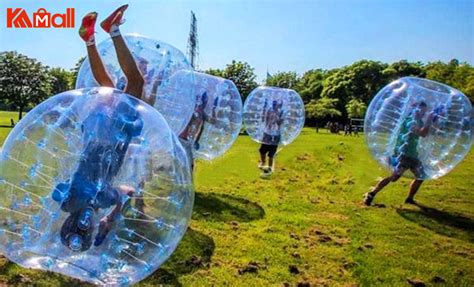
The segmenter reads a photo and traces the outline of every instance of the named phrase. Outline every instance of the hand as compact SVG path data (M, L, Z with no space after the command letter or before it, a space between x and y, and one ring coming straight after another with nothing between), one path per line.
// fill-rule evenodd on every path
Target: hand
M100 220L100 221L98 234L96 235L94 243L94 246L98 246L102 244L108 233L110 232L111 228L111 222L110 222L108 217L106 217Z
M435 113L434 111L430 113L427 118L427 123L432 123L434 119L437 115L437 113Z

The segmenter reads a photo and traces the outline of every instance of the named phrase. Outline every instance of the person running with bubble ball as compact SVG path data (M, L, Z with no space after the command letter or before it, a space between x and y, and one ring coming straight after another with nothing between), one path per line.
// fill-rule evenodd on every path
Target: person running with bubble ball
M122 101L112 108L113 98L109 98L98 104L90 114L82 123L81 128L83 135L82 141L84 146L78 167L69 180L58 184L51 197L59 203L63 211L70 213L62 226L60 234L62 243L73 251L85 251L91 248L95 222L94 215L100 209L114 208L100 220L99 229L94 239L94 247L102 244L119 214L127 201L135 192L133 187L123 185L116 187L111 185L119 171L132 139L139 136L143 129L143 122L140 115L137 111L135 103ZM146 101L143 96L144 79L118 28L123 22L123 15L128 6L123 4L101 23L101 28L111 36L115 47L120 65L127 79L127 83L124 92ZM100 86L115 88L114 84L104 65L96 47L94 34L97 17L97 12L91 12L84 17L79 32L80 37L85 41L93 75ZM136 207L143 215L144 204L142 199L135 199ZM143 185L142 181L139 186Z
M432 111L428 116L424 123L423 118L427 111L428 107L426 103L422 101L413 105L413 110L405 119L402 124L397 139L394 153L390 158L390 165L395 168L391 176L386 177L379 181L373 190L365 194L363 201L365 205L370 206L376 195L380 191L391 182L395 182L409 169L416 178L411 183L408 196L405 201L406 204L416 204L414 198L426 176L422 163L419 159L418 148L419 138L427 136L433 123L436 121L436 115L440 112Z
M283 122L283 114L282 107L283 103L276 100L272 100L272 106L268 108L267 106L268 104L267 99L264 104L263 111L264 131L261 146L259 150L260 155L260 159L258 167L263 170L265 174L271 174L274 169L274 158L276 154L281 137L281 126ZM265 167L267 155L268 157L268 166Z

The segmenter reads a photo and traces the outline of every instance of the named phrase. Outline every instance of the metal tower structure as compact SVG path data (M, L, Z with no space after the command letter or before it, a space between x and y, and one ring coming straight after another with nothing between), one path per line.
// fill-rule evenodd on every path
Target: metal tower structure
M197 26L197 20L195 15L193 11L191 11L191 17L190 32L188 40L187 55L189 59L191 66L196 70L198 69L199 43L198 39Z

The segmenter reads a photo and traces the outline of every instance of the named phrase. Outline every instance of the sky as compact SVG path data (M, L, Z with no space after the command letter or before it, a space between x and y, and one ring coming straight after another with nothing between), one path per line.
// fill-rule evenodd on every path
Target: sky
M191 0L187 1L161 0L133 0L125 1L103 0L1 0L0 5L0 51L14 50L37 59L49 66L71 69L80 57L85 55L85 46L76 32L82 16L91 11L99 12L99 22L121 4L131 4L125 15L126 21L121 27L122 34L137 33L166 42L186 53L190 22L190 10L194 11L198 20L199 52L199 68L204 70L208 68L223 68L233 60L245 61L254 67L259 80L264 80L267 70L272 74L281 71L295 71L300 74L315 68L329 69L351 64L362 59L377 60L390 63L402 59L425 62L441 60L448 61L454 57L474 65L474 0L316 0L312 1L288 0ZM5 16L7 8L23 8L30 14L42 7L52 13L64 13L67 8L76 8L76 27L72 29L7 29ZM97 43L109 36L99 28L96 35Z

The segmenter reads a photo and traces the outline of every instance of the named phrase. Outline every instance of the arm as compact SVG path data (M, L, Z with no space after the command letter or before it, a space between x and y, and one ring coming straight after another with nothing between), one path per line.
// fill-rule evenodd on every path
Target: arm
M282 125L284 121L284 117L283 116L285 113L286 112L282 110L279 116L278 122L277 123L280 128L281 126Z
M198 134L197 133L194 143L195 141L195 148L198 149L199 149L199 142L203 132L204 128L204 122L203 120L200 124Z
M99 230L96 236L94 244L96 246L100 246L111 229L113 223L117 217L120 213L123 205L121 200L123 195L133 196L135 191L133 187L122 185L117 188L117 192L116 196L117 196L116 204L113 210L108 214L101 219L99 225Z
M152 106L155 104L156 100L158 87L160 86L162 82L163 74L164 73L160 72L157 77L157 78L154 82L152 87L150 96L147 100L146 102L150 105Z
M425 137L428 135L431 125L433 121L434 113L430 113L423 127L416 126L413 128L413 132L419 136L424 137Z

